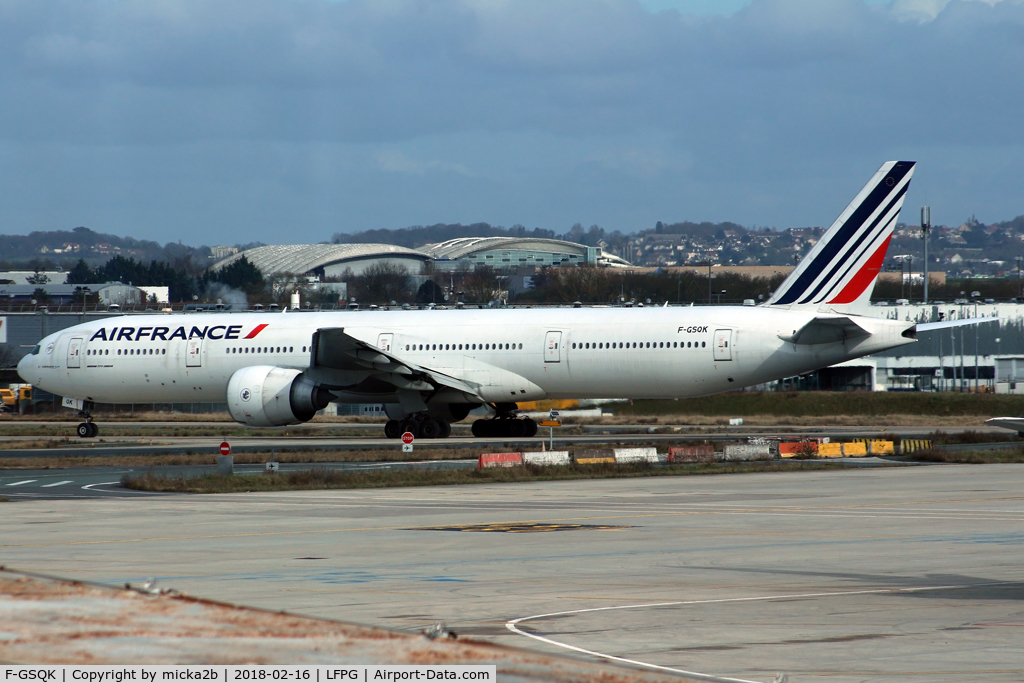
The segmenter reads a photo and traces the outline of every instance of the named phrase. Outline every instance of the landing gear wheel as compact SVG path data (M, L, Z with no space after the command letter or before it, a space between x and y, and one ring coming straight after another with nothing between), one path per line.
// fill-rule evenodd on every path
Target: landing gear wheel
M536 422L529 418L523 420L525 431L524 437L536 437L538 430L538 426Z
M414 420L410 419L402 422L401 425L402 434L408 432L412 434L414 438L419 437L420 435L420 425Z
M520 438L525 436L526 429L524 421L520 420L509 420L507 426L508 436L515 438Z
M420 424L420 437L427 439L431 439L438 438L442 429L436 420L431 419L427 419Z
M387 421L384 427L384 433L386 438L391 439L397 439L401 437L402 433L402 424L397 420L392 419Z
M76 429L77 435L81 438L88 438L92 436L92 431L90 423L86 422L82 422L84 423L79 423Z
M483 419L477 419L472 425L471 430L473 435L479 438L483 438L491 436L490 425L491 427L491 421Z
M438 438L446 438L450 437L452 429L451 424L446 421L439 421L439 423L441 430Z
M97 437L99 432L98 425L93 422L88 422L90 433L88 437L93 438Z

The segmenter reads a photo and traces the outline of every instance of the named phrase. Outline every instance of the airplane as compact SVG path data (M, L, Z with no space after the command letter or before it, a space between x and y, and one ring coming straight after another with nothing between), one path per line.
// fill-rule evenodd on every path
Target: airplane
M90 412L95 403L225 402L236 422L261 428L306 422L331 402L385 404L385 436L447 437L453 422L465 419L474 408L490 405L495 417L473 422L475 436L535 436L537 424L517 414L517 402L571 398L672 398L705 396L807 372L916 341L917 332L987 320L979 319L922 324L869 317L869 300L912 176L915 162L893 161L883 164L779 288L760 307L710 306L624 308L536 308L468 310L208 313L185 315L130 315L79 324L46 337L17 366L22 379L59 396L85 420L76 429L83 439L99 434Z

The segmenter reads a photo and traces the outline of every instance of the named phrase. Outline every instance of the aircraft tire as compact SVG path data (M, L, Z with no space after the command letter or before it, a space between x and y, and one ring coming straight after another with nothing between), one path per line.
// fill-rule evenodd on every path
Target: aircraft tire
M446 438L450 437L452 429L451 424L448 422L442 420L438 422L440 426L441 430L438 438Z
M397 439L401 437L402 433L402 424L397 420L390 419L386 422L384 429L385 437L389 439Z
M425 439L434 439L439 437L441 432L441 428L437 421L430 419L426 419L420 425L420 436Z
M490 420L478 419L472 425L471 430L474 437L483 438L490 436Z
M409 419L401 422L401 433L409 432L412 433L414 438L419 437L420 435L420 425L415 420Z
M525 437L527 429L524 421L516 419L514 420L509 420L507 426L508 436L515 438Z
M525 428L525 437L536 437L538 430L538 426L536 422L529 418L525 418L527 419L523 420Z
M90 428L90 423L86 422L78 423L76 430L77 435L81 438L88 438L92 436L92 431Z
M97 424L93 422L89 422L90 432L90 437L93 438L97 437L99 433L99 429Z

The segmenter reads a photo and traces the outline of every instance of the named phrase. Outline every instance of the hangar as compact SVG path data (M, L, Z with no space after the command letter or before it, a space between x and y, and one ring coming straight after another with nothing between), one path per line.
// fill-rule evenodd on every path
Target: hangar
M593 247L566 241L538 238L498 237L471 237L454 239L423 247L423 251L429 253L434 259L435 267L441 270L455 270L467 263L471 265L487 265L498 269L520 267L564 266L586 264L601 266L630 267L628 262L597 247Z
M243 257L258 268L264 276L297 275L315 274L324 277L338 277L348 268L357 276L373 264L387 263L406 267L411 274L418 274L422 264L431 260L431 256L424 252L395 245L370 243L366 244L312 244L260 246L242 251L216 263L213 267L216 271Z
M286 275L318 275L322 277L338 277L348 268L357 276L373 264L384 263L405 266L412 275L420 274L422 263L433 262L437 269L447 271L484 264L500 270L523 267L555 267L588 264L599 266L630 267L628 262L599 248L561 240L507 237L473 237L456 239L415 249L386 244L312 244L260 246L234 254L216 263L212 268L221 269L244 256L267 277Z

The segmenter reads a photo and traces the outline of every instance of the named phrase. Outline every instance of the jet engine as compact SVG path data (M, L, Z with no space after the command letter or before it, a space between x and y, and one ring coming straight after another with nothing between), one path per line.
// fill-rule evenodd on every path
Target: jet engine
M334 398L333 394L304 375L301 371L273 366L250 366L236 371L229 380L227 391L227 403L232 417L239 423L261 427L291 425L309 421L320 410L326 407Z

